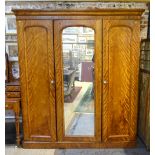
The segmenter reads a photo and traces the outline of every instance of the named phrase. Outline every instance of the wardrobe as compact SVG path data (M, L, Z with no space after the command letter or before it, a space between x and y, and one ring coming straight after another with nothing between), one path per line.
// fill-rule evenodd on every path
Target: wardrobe
M18 43L21 89L23 124L24 135L23 144L23 148L84 148L127 147L136 147L137 127L138 75L139 71L140 22L141 16L144 10L136 9L93 9L91 10L13 10L16 16L17 24ZM91 104L88 102L91 110L82 113L83 109L77 111L79 104L80 96L86 94L87 87L91 87L89 95L84 98L87 98L91 93L93 94L90 100ZM83 62L91 62L88 70L92 71L93 80L81 82L80 78L80 74L86 74L78 68ZM73 92L76 92L77 85L80 90L72 103L66 103L66 98L68 100L73 99ZM80 122L78 128L69 124L74 121L74 117L77 121L77 116ZM68 127L76 128L77 133L66 131ZM76 51L73 45L79 47ZM90 40L88 44L86 40ZM68 78L66 82L63 80ZM73 50L66 50L70 48ZM92 63L92 56L94 57ZM68 53L71 51L71 55Z

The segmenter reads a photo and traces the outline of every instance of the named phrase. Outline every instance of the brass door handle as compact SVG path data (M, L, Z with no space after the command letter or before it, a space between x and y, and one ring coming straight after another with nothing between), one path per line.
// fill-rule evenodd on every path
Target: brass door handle
M51 81L52 86L55 82L54 80L51 80Z
M109 82L105 80L104 79L103 83L106 84Z

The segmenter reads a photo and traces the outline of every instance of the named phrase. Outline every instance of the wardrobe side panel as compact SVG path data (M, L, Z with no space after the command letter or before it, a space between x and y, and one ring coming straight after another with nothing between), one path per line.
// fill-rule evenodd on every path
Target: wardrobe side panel
M105 61L104 74L103 76L104 80L108 81L108 84L104 85L104 91L105 93L103 99L104 99L103 114L104 112L103 119L103 140L107 141L125 141L136 140L136 135L137 113L137 107L138 85L138 79L139 57L139 40L140 42L139 35L139 21L129 20L105 20L103 23L104 34L105 38L103 43L104 47L104 50L106 58L104 58Z
M18 28L19 54L19 58L21 79L22 99L23 112L24 134L24 140L39 141L56 141L56 134L55 111L55 90L54 86L51 86L51 80L54 80L54 60L52 38L52 28L53 24L52 21L30 20L25 21L17 21Z

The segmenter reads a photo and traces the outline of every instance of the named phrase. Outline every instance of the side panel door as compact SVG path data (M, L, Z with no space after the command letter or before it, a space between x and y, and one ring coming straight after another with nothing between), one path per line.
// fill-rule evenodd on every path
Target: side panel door
M54 73L54 64L53 41L53 37L52 33L53 22L46 20L24 20L20 21L17 21L18 30L19 52L20 75L21 81L22 104L23 114L24 136L24 141L56 141L56 133L55 110L55 86L50 82L55 80Z
M129 20L104 20L103 23L103 48L104 46L103 63L103 106L102 131L103 131L102 138L105 141L131 141L136 139L137 117L137 108L138 102L137 104L138 90L138 79L139 57L139 44L140 40L139 33L140 35L139 29L139 25L140 25L139 21Z

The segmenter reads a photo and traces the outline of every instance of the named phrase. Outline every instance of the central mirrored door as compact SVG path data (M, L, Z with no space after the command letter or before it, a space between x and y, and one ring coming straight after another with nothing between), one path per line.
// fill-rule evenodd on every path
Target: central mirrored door
M101 20L92 20L88 21L84 20L67 20L61 21L63 20L54 22L56 40L54 44L55 52L55 58L56 64L55 68L56 74L56 84L57 90L56 94L57 100L57 129L58 139L61 141L100 141L101 137L101 87L102 71L102 67L101 63L102 55L101 48L102 50L101 41Z
M64 98L64 118L65 136L94 136L94 123L95 125L94 116L94 100L95 96L94 91L94 83L95 77L94 73L95 69L95 64L94 59L95 61L94 48L94 31L92 28L84 27L68 27L63 29L62 36L62 43L63 65L63 76Z

